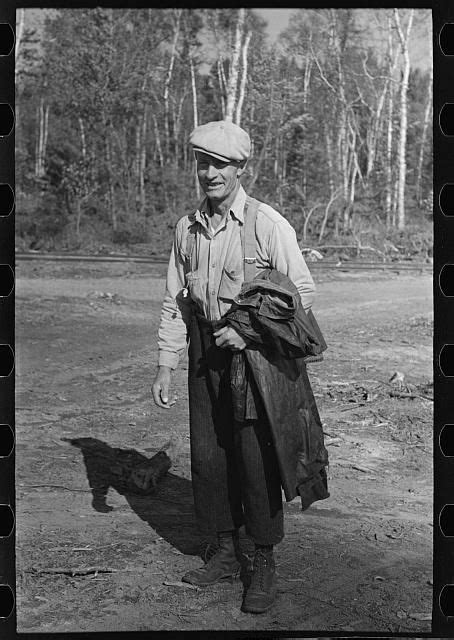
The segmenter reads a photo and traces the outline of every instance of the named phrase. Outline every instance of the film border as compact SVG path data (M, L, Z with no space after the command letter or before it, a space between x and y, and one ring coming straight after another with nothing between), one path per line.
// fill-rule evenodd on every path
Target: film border
M451 615L454 605L447 596L448 592L453 596L453 592L448 585L454 584L454 548L452 536L444 535L440 523L440 517L444 509L452 500L450 486L454 477L454 466L452 458L444 454L440 444L440 435L445 425L451 423L454 409L453 392L454 378L444 375L440 365L440 354L444 345L454 343L453 303L452 298L445 295L440 285L440 275L445 265L449 264L453 253L454 231L452 217L445 215L441 209L439 195L445 184L452 183L454 176L454 164L452 160L453 142L452 136L443 135L439 117L444 104L454 101L454 58L443 53L440 40L440 34L445 24L454 22L454 8L451 3L444 1L433 3L434 103L434 257L434 391L435 395L434 414L434 547L433 563L434 575L432 630L434 635L451 636L454 629L454 619Z
M0 614L0 635L5 638L15 637L16 622L15 599L15 537L13 528L10 534L0 537L0 581L1 585ZM10 454L0 458L0 504L10 506L14 521L15 509L15 498L14 475L15 456L14 447ZM0 56L0 103L8 104L14 114L14 46L10 51ZM0 220L0 263L10 266L14 273L14 210L7 215L3 211ZM0 137L0 183L9 185L14 193L14 125L11 132ZM9 375L0 378L0 423L9 425L14 432L14 367ZM14 290L8 295L0 298L0 343L9 345L14 353ZM0 23L7 24L15 32L15 12L13 4L8 0L0 4Z
M435 121L443 104L454 100L454 88L454 59L443 54L439 45L439 32L444 22L454 22L454 7L449 0L433 0L423 5L433 9L434 57L434 226L434 307L435 317L434 350L434 386L435 390L434 443L434 556L433 636L451 637L454 629L454 618L448 618L442 614L439 604L442 586L454 583L454 541L443 536L437 524L439 515L444 505L449 503L449 493L454 477L454 463L443 455L438 444L441 430L445 424L452 423L454 411L453 379L445 378L439 369L438 358L441 347L446 343L454 343L454 317L451 300L444 297L437 283L440 270L453 254L454 230L448 218L442 214L438 202L439 192L445 183L454 182L454 161L449 159L454 141L444 137ZM0 139L0 183L14 184L14 132L6 139ZM0 220L0 262L13 265L14 239L14 213ZM14 294L0 304L0 342L14 344ZM1 422L14 425L14 386L12 373L8 380L0 380ZM14 556L14 535L6 541L0 541L0 576L6 576L15 591ZM0 459L0 496L7 495L14 512L14 451L7 459L7 465ZM0 22L8 22L15 28L15 15L14 6L10 0L4 0L0 5ZM6 638L15 637L16 616L14 612L6 621L0 621L1 636ZM0 101L14 105L14 72L12 87L5 88L1 83ZM8 60L0 59L0 76L14 68L13 53ZM59 6L56 1L39 3L34 6ZM415 6L421 3L398 2L400 6ZM124 2L111 1L108 6L124 6ZM34 2L27 2L22 5L33 6ZM4 549L8 546L9 553L7 558ZM323 2L320 6L335 4ZM386 6L388 2L382 2L379 6ZM28 634L19 634L23 638Z

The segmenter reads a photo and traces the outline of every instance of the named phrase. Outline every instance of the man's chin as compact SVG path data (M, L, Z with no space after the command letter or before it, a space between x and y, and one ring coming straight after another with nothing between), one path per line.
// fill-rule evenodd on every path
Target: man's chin
M222 202L226 197L224 191L220 189L218 190L213 189L213 190L209 189L205 191L205 193L209 200L215 201L218 202Z

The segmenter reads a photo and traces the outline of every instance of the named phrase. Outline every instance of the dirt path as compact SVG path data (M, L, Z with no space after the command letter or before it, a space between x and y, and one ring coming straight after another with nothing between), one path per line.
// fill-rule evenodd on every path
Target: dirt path
M432 288L430 276L347 274L319 282L316 315L331 347L323 363L311 365L310 373L321 411L330 458L330 498L302 513L298 499L286 505L286 538L278 548L279 604L260 617L240 613L242 582L238 580L201 591L179 583L182 573L200 563L200 544L193 520L189 460L188 417L185 362L174 379L179 400L171 412L161 412L150 402L149 389L156 363L155 338L164 283L160 273L108 271L105 266L90 273L65 270L52 279L45 267L19 267L16 291L17 387L17 531L18 631L67 631L205 629L422 632L430 629L431 590L432 506L431 468L432 402L420 396L432 396ZM93 504L87 473L89 444L108 456L114 447L150 456L166 446L174 464L155 496L145 498L124 493L111 476L107 502ZM387 383L394 370L405 375L400 390ZM65 439L91 438L73 446ZM390 397L392 391L418 396ZM245 551L250 551L250 543L243 539ZM67 575L77 569L86 575Z

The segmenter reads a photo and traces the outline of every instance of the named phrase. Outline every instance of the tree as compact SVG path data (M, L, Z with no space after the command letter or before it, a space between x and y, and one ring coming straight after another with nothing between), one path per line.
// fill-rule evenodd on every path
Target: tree
M407 119L407 100L408 82L410 70L409 44L409 40L414 14L414 9L409 10L406 27L404 30L398 8L393 10L394 19L399 38L403 60L403 67L401 76L400 91L400 120L398 150L398 189L397 212L397 225L399 230L405 229L405 195L406 173L407 168L406 159Z

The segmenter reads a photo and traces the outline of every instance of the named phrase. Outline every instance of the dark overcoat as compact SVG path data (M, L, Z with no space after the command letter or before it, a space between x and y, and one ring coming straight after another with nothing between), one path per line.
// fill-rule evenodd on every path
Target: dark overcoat
M246 360L248 369L253 378L255 390L259 395L268 419L277 455L284 493L288 501L300 495L304 510L314 501L328 497L326 467L328 463L328 455L324 443L322 425L306 369L304 357L318 353L321 348L303 309L298 291L288 277L273 269L263 270L253 281L245 283L230 312L225 317L225 321L236 329L248 342L247 348L235 357L237 363L232 363L232 376L247 380L241 367L241 359ZM242 393L249 397L253 394L233 381L232 390L242 389ZM233 402L241 402L241 397L234 393Z

